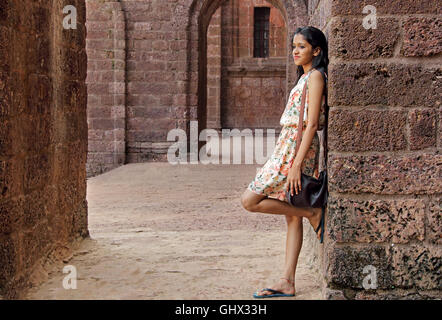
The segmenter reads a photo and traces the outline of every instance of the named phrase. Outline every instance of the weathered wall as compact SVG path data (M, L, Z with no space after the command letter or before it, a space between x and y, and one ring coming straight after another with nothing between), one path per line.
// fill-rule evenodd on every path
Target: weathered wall
M127 39L127 104L128 112L126 120L127 162L160 161L167 161L167 149L171 143L167 142L167 132L174 128L186 129L188 115L186 90L189 70L187 56L188 41L186 29L191 1L129 1L123 0L122 5L127 19L126 23Z
M88 63L88 118L89 132L87 174L91 176L104 172L126 162L165 161L168 148L172 143L167 141L167 134L171 129L180 128L189 132L190 121L199 119L199 132L208 126L213 128L230 127L240 128L245 127L275 127L279 130L278 120L285 103L288 91L296 80L293 66L287 67L287 61L291 59L286 36L297 26L305 24L307 11L304 1L255 0L251 1L193 1L189 0L169 1L135 1L131 0L113 1L87 0L87 26L89 30L87 41ZM251 47L253 35L253 5L272 6L271 16L270 59L251 59ZM222 37L224 76L218 74L212 62L218 58L210 56L217 48L210 44L206 53L205 46L211 37L203 39L213 13L223 5L225 14ZM259 82L259 87L252 86Z
M408 296L413 298L440 296L440 237L441 233L440 218L440 147L440 81L441 73L440 10L435 1L341 1L333 0L279 1L267 1L280 11L286 22L288 37L297 26L312 25L323 30L329 41L329 103L330 107L329 148L330 203L328 212L325 246L319 245L310 227L304 229L306 233L305 250L314 253L308 257L321 270L325 298L386 298ZM205 50L207 42L205 35L212 16L223 2L219 0L136 1L122 0L121 4L126 20L126 152L127 162L166 161L167 148L172 142L166 142L167 131L174 128L183 128L189 133L189 121L199 120L199 131L219 120L211 117L206 71L210 57ZM290 51L287 45L286 58L286 81L272 79L275 88L285 87L285 100L296 79ZM362 289L363 267L371 265L377 269L378 291L370 291ZM368 3L377 8L377 29L367 30L362 27L363 7ZM223 46L222 58L232 65L239 45ZM252 127L256 120L252 119L247 123L228 123L236 118L227 116L220 124L235 127ZM120 127L91 128L101 135ZM262 82L251 81L250 90L263 86ZM274 75L285 71L275 67L268 72ZM222 19L233 18L230 12L222 11ZM230 72L241 74L240 70L231 65ZM113 115L100 117L110 123ZM114 15L107 14L102 21L109 21ZM109 91L103 96L122 93ZM113 43L109 50L117 50ZM231 96L242 96L239 91Z
M126 162L167 161L167 149L174 142L167 142L167 134L171 129L178 128L184 129L189 137L189 122L198 119L199 132L209 124L216 124L216 117L211 116L207 103L208 96L207 89L208 78L206 73L208 58L206 49L207 40L204 36L212 16L223 1L193 1L189 0L169 1L140 1L122 0L121 4L126 18L127 57L126 78L126 105L127 109L126 124ZM296 24L300 25L306 11L304 1L268 1L285 15L290 17L288 24L291 33ZM279 70L286 73L289 80L293 84L293 70ZM286 86L282 89L285 94L290 84L274 81L276 86ZM283 63L290 57L286 56Z
M222 41L222 58L221 119L222 127L231 129L236 128L240 129L247 128L275 128L278 133L280 129L279 120L284 109L285 105L287 51L286 30L285 22L280 10L267 1L261 0L247 0L235 1L231 0L223 4ZM254 7L263 7L270 7L269 36L269 58L253 58L254 24Z
M93 176L105 172L125 163L126 144L125 139L126 112L134 114L137 110L130 109L126 111L125 105L126 55L125 30L125 21L120 2L116 1L86 0L87 21L86 25L87 31L86 49L88 58L87 78L88 94L87 110L88 120L88 144L87 177Z
M0 296L7 298L17 298L29 284L34 271L43 270L47 262L59 258L68 251L70 245L76 238L88 235L87 226L86 176L85 167L87 151L86 87L84 82L86 75L85 28L85 8L83 0L55 1L4 0L0 2L0 90ZM66 5L74 5L78 11L77 30L64 30L62 9Z
M224 10L229 13L223 21L223 26L226 31L226 42L232 47L227 49L231 54L232 60L237 60L241 58L247 59L253 59L254 37L254 7L270 7L269 46L269 58L286 56L286 28L284 19L279 9L272 5L272 3L265 0L230 0L223 4ZM228 43L229 38L232 42ZM260 60L255 58L256 61Z
M329 69L330 85L329 151L330 197L326 242L324 252L325 298L383 299L406 297L412 299L441 297L441 199L442 186L441 171L441 138L440 134L442 58L441 7L437 1L333 1L329 5L330 41L329 46L331 61ZM377 29L365 30L361 20L367 15L362 13L364 4L372 4L377 10ZM364 290L362 283L365 276L362 269L369 265L376 267L377 290Z
M207 89L207 128L211 128L220 130L222 128L221 121L221 42L221 13L222 11L220 6L213 15L210 22L207 33Z
M324 292L323 297L326 298L328 293L327 284L324 277L324 270L327 266L324 264L326 263L325 258L324 245L320 244L314 231L307 219L304 219L304 238L302 250L305 258L310 267L310 269L316 276L318 282L322 287ZM329 47L332 40L329 37L331 0L310 0L308 3L308 11L309 21L306 25L314 26L322 31L325 35L327 39ZM323 130L318 131L320 141L320 158L319 156L320 165L319 170L322 171L324 163L323 142ZM324 244L328 243L327 234L324 235ZM328 211L326 211L326 217L330 216L329 215ZM329 144L329 154L330 152L330 142ZM329 79L330 83L333 79Z

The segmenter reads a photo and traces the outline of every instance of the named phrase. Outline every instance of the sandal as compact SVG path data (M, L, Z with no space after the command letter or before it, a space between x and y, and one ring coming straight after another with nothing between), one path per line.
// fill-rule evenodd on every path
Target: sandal
M261 289L260 292L267 291L271 292L271 294L263 295L258 295L258 292L255 292L253 295L254 298L263 298L282 297L292 297L296 295L294 294L287 294L280 291L269 288L263 288L265 289ZM285 278L281 278L279 279L284 279L288 281L289 283L294 284L294 281L290 281L289 279Z

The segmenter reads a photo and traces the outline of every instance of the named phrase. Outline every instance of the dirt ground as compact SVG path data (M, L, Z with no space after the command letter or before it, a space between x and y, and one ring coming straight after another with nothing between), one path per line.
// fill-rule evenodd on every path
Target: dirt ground
M88 179L87 192L90 237L79 243L75 252L46 277L46 281L28 292L26 299L233 299L253 299L252 294L258 289L270 285L280 278L284 262L286 226L284 216L249 212L241 207L240 196L254 176L258 165L206 165L200 164L174 165L167 163L139 163L125 165L104 174ZM283 299L321 299L321 292L305 256L309 248L302 247L296 277L296 297ZM68 274L62 272L65 265L75 266L77 274L77 289L63 289L63 280ZM304 229L311 226L304 220Z

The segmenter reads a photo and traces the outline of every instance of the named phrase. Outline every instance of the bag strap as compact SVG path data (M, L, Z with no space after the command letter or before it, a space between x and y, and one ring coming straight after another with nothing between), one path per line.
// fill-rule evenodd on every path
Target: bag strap
M302 92L301 107L297 133L296 142L296 154L297 154L301 143L302 137L304 112L306 96L306 91L308 79L307 78ZM328 169L327 168L327 159L328 155L327 144L327 137L328 117L327 84L328 79L326 75L325 80L326 84L325 85L325 92L324 90L325 98L325 124L323 130L323 146L324 162L325 162L324 166L324 170ZM322 104L322 98L321 101Z

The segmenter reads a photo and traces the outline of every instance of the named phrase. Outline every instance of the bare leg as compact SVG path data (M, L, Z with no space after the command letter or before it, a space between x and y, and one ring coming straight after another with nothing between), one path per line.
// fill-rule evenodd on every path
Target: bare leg
M286 216L287 226L286 249L286 254L285 267L283 277L290 281L294 281L295 277L295 273L298 260L303 241L303 229L302 218L296 217Z
M295 276L298 259L302 245L303 237L303 231L302 218L298 217L286 216L287 224L286 252L285 263L283 274L279 281L270 287L275 290L280 291L287 294L295 294ZM261 295L267 295L272 293L267 291L261 291L256 294Z
M303 233L302 216L307 217L314 228L319 224L321 209L305 208L296 208L285 202L275 199L270 199L263 195L258 195L247 189L241 199L244 208L249 211L256 212L279 214L286 214L287 227L286 250L285 264L283 274L279 281L269 288L288 294L295 294L295 276L296 268L303 240ZM260 291L256 294L262 296L272 294L269 291Z
M315 230L319 224L321 216L321 208L305 208L295 207L284 201L276 199L269 198L264 195L259 195L247 189L246 189L241 198L242 206L247 210L251 212L256 212L272 214L280 214L288 216L301 217L306 217L309 221ZM318 236L319 238L320 232Z

